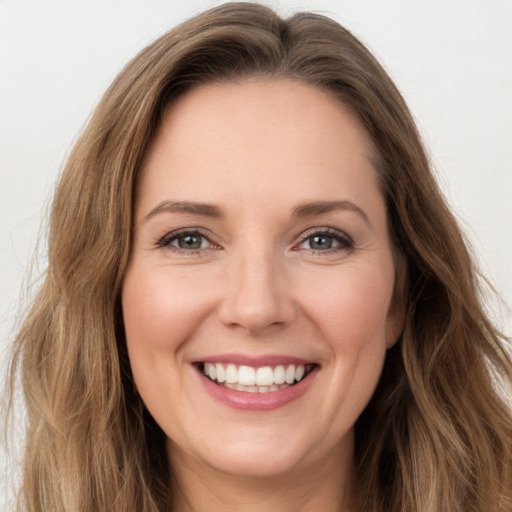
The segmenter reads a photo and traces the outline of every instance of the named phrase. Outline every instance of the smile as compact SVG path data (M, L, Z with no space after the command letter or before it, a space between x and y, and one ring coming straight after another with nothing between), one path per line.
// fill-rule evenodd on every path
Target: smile
M211 381L220 386L234 390L251 393L269 393L274 392L294 386L306 378L316 365L314 364L293 364L270 366L255 367L244 365L226 364L218 362L214 363L202 363L202 373Z

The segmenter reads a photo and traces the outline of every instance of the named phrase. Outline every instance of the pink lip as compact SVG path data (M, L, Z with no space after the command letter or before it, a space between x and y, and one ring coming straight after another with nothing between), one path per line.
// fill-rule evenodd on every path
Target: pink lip
M212 397L223 404L236 409L255 411L268 411L277 409L301 397L313 382L318 372L319 367L315 367L303 380L296 384L287 388L276 391L265 393L253 393L242 391L233 390L216 384L206 377L198 370L197 374L206 390ZM219 362L219 359L214 360Z
M267 366L290 365L303 365L314 364L315 362L291 356L279 355L265 355L257 356L238 354L222 354L203 358L196 363L218 363L250 366L256 368Z

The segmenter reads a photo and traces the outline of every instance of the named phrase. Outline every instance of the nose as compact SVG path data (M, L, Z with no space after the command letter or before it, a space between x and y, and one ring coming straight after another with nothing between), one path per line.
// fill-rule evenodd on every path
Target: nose
M292 322L295 316L295 308L291 293L290 284L285 271L270 251L265 254L261 251L255 251L251 254L240 255L230 262L230 268L223 287L225 291L219 309L219 315L222 322L228 327L242 329L251 335L255 335L269 330L282 328Z

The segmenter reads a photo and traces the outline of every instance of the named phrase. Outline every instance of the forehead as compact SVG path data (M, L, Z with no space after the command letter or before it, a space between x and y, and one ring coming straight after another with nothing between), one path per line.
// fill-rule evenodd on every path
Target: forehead
M344 130L344 139L350 138L350 142L364 143L364 151L370 155L374 153L373 143L365 130L346 105L337 99L332 92L290 79L264 78L253 77L240 82L215 83L197 86L187 91L170 104L165 112L161 126L149 151L149 155L159 141L172 133L175 137L178 130L183 137L183 142L190 142L199 135L207 133L211 137L223 135L222 129L239 130L256 137L255 142L261 142L263 126L268 137L273 135L276 143L284 143L286 136L292 135L316 142L323 139L326 143L331 137L338 138L340 129Z
M241 82L204 85L193 88L168 107L156 136L145 158L138 190L138 203L155 202L162 199L162 194L181 194L180 199L209 201L217 194L220 199L259 195L261 200L285 192L290 201L310 199L302 196L310 190L313 199L334 200L347 193L363 196L376 187L376 174L372 163L373 147L369 136L357 121L339 102L322 90L291 80L253 79Z

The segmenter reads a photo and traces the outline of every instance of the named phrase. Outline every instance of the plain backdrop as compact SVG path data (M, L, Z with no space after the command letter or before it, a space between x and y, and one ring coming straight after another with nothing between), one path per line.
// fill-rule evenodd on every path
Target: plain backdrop
M355 33L371 48L395 81L408 102L428 146L439 182L475 249L484 272L509 305L512 301L512 0L270 0L265 3L286 14L301 10L312 10L333 17ZM46 212L57 176L74 141L103 92L123 65L149 42L182 20L220 2L201 0L115 0L105 1L0 0L0 378L5 370L6 355L20 310L20 293L31 296L30 284L44 268L44 239ZM13 480L6 476L11 468L0 452L0 509L4 511ZM508 335L512 334L512 321L506 307L496 308L496 301L489 301L489 309ZM34 270L31 276L26 272L30 264Z

